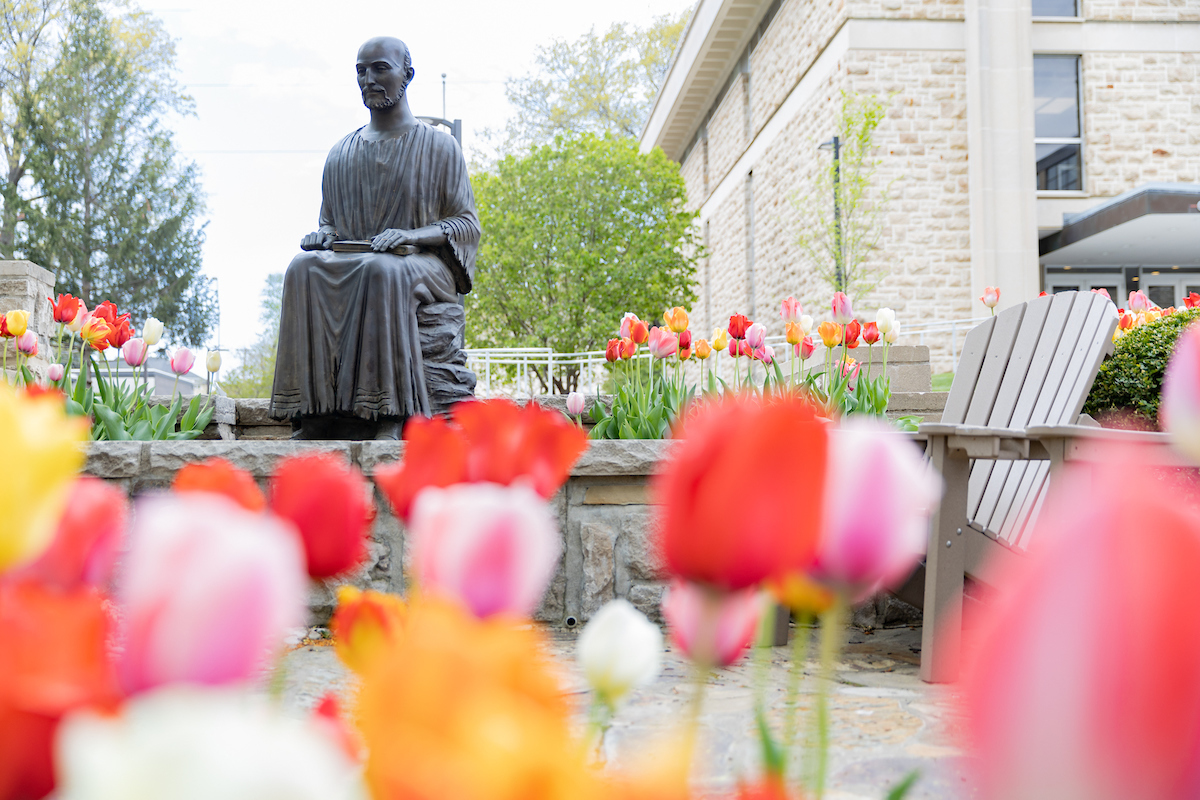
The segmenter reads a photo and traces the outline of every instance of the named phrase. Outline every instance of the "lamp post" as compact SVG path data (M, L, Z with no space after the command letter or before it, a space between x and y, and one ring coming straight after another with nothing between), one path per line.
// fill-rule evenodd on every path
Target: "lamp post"
M832 150L834 174L833 185L833 195L835 230L835 291L845 291L844 259L842 229L840 209L840 141L838 135L819 145L818 150Z

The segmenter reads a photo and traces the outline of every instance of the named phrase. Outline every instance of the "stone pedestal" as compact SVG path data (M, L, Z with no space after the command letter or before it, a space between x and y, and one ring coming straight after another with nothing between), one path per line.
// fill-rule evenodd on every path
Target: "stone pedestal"
M49 297L53 296L55 277L51 272L29 261L0 261L0 313L21 309L30 312L29 328L35 331L39 338L39 356L30 360L29 367L36 377L42 380L53 355L53 334L55 329ZM7 359L10 370L17 362L17 351L15 339L5 339L4 344L8 349Z

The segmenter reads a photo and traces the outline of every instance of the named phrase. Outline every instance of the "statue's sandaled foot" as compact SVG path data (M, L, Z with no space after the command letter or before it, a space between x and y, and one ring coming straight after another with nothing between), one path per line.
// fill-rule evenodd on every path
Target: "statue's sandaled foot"
M375 440L401 440L402 424L399 420L381 420L378 425L378 428L374 436Z

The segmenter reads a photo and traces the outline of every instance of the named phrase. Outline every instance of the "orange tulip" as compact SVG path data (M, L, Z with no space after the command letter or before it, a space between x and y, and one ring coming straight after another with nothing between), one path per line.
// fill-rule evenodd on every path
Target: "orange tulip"
M712 353L713 349L707 340L703 339L699 339L695 344L694 350L696 357L703 361L709 358Z
M803 339L803 333L799 323L788 321L785 326L785 334L787 343L791 345L798 345Z
M223 495L250 511L263 511L266 507L266 498L251 475L246 471L236 467L226 460L218 457L212 457L201 462L189 463L182 467L176 474L172 487L175 492L190 492L205 491Z
M669 330L678 334L687 330L689 325L689 319L685 310L681 307L674 307L664 312L663 318L665 323Z
M364 592L352 586L345 585L338 588L336 611L331 622L337 655L347 667L360 674L369 668L400 636L406 613L406 605L399 596L372 591Z
M839 345L842 341L842 328L835 323L826 321L821 323L818 327L818 333L827 348L831 348Z
M635 356L637 352L638 346L632 339L625 339L621 341L620 350L620 356L622 360L629 360Z
M93 349L99 351L106 350L109 346L107 339L111 329L103 318L89 314L85 318L79 333L84 342Z
M647 322L640 320L635 320L630 327L630 337L634 343L639 345L644 344L648 341L649 335L649 328Z
M752 398L732 398L705 406L684 420L676 448L653 485L659 513L658 540L668 571L684 579L733 590L754 585L769 577L804 571L812 564L819 536L820 503L797 506L791 501L796 486L806 486L814 498L823 496L827 434L809 403L789 396L768 402ZM750 474L754 476L755 492L728 491L730 486L742 486Z

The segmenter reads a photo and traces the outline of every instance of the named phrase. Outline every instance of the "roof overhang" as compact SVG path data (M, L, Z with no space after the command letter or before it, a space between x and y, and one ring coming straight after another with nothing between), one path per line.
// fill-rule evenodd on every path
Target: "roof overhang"
M1080 214L1064 215L1064 228L1040 240L1040 263L1044 266L1149 266L1200 265L1200 185L1188 184L1155 183L1144 186L1110 199Z
M679 160L718 94L724 87L728 76L747 45L759 21L770 5L770 0L699 0L676 51L675 57L655 101L640 138L642 151L648 151L659 145L671 159Z

